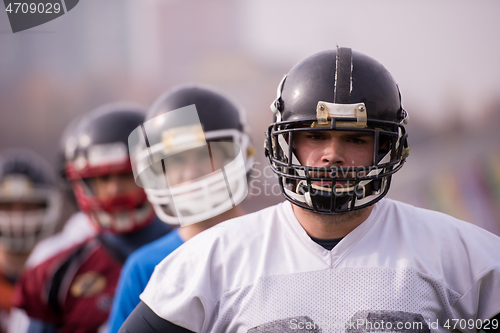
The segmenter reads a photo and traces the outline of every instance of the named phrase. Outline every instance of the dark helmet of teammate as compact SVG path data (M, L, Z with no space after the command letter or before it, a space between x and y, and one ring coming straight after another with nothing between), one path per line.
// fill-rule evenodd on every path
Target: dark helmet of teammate
M279 84L277 97L271 105L275 121L269 126L265 143L267 155L273 170L279 177L279 184L286 199L301 207L317 212L331 215L360 209L372 205L386 195L389 189L392 174L400 169L409 154L409 148L405 126L409 115L402 106L400 91L392 76L382 64L372 58L348 48L337 48L312 55L295 65ZM367 166L322 168L301 165L294 152L293 139L293 132L304 131L310 132L327 130L368 132L374 135L374 153L372 164ZM319 181L332 185L318 186Z
M210 132L220 130L234 129L243 132L246 128L246 121L243 109L233 100L228 96L221 92L207 86L196 84L198 85L185 85L176 87L160 96L149 110L146 116L146 120L152 119L161 114L194 104L196 107L199 118L205 132ZM179 126L182 126L186 119L178 117Z
M212 88L202 85L182 85L169 91L159 97L147 113L144 131L148 141L148 153L159 154L151 168L145 145L136 149L145 152L131 163L141 173L139 180L145 188L149 200L154 206L157 216L165 222L177 225L181 219L186 223L196 223L218 215L242 201L247 195L246 177L251 167L254 151L247 133L247 127L244 110L228 96ZM154 187L147 184L159 184L164 177L162 168L158 161L164 160L164 156L176 154L199 148L201 153L208 145L213 151L217 146L227 152L225 169L226 181L221 173L217 171L217 162L204 179L193 180L187 185ZM227 185L231 188L232 202L227 198ZM236 149L241 153L241 158L236 158L238 153L233 153Z
M75 130L80 121L82 115L79 115L70 121L63 130L61 135L59 141L56 159L56 172L59 177L59 187L60 187L65 199L71 206L67 207L70 212L73 212L78 209L78 205L76 199L71 182L69 180L66 174L66 151L67 147L73 149L74 149L74 145L67 145L68 141L76 142L75 134ZM73 153L72 150L68 153Z
M54 233L60 220L61 204L61 196L56 184L56 178L53 168L40 156L28 149L10 149L0 153L0 245L9 252L28 253L38 241Z
M144 122L145 110L135 104L122 102L102 106L83 116L76 125L73 133L66 141L65 153L66 163L66 175L72 183L76 199L81 210L89 215L91 219L98 227L120 233L126 233L142 228L151 222L154 217L154 212L146 197L144 190L138 187L132 191L117 194L105 199L97 197L90 185L89 179L95 177L126 173L132 173L127 144L129 133Z

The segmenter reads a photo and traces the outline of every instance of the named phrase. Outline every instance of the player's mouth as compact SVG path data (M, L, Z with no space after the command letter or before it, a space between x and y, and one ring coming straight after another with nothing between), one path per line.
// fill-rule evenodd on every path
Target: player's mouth
M347 169L340 171L310 171L310 176L316 178L324 178L321 180L314 180L310 182L317 189L322 189L329 190L335 188L335 192L342 192L346 191L351 190L355 183L354 181L350 180L340 180L338 179L355 178L356 174L355 170L351 171L347 167ZM334 180L328 180L333 179Z
M346 189L351 187L355 184L354 183L353 181L335 181L335 185L333 186L332 187L333 182L329 181L311 181L311 184L315 186L317 188L323 188L330 189L333 187L336 189Z

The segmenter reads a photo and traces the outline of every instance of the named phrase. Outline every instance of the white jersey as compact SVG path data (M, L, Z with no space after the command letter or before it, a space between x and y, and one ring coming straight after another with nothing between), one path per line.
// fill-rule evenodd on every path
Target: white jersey
M472 224L458 220L444 214L422 209L384 198L375 205L369 217L345 237L330 252L311 240L294 215L291 204L287 202L238 218L224 222L200 234L192 241L185 243L159 264L141 298L156 314L165 319L195 332L324 332L445 332L455 328L465 332L475 332L475 323L471 324L470 319L488 319L500 312L500 238Z

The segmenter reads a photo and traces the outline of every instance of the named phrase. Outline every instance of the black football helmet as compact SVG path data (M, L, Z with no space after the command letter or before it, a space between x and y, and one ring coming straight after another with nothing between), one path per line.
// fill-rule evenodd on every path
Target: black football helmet
M386 195L389 189L392 174L399 170L410 153L405 126L409 116L402 106L399 88L386 68L374 59L348 48L337 48L312 55L294 66L279 84L276 100L270 106L274 114L274 122L269 126L265 143L265 151L273 170L279 177L279 183L285 197L294 204L312 211L331 215L360 209L372 205ZM329 130L342 131L355 131L373 133L374 137L373 161L371 165L351 167L342 166L327 168L314 167L300 164L294 151L293 134L300 131L312 132ZM319 186L318 182L332 185Z
M131 150L131 158L137 183L145 189L149 200L154 206L157 216L166 223L185 225L200 222L220 214L240 203L248 193L246 178L251 168L254 152L248 135L244 110L228 97L212 88L200 85L184 85L173 89L160 96L149 110L143 127L129 137L129 146ZM170 177L167 185L164 180L169 173L168 159L184 159L182 155L189 151L193 152L197 150L197 156L212 154L218 148L224 152L226 161L217 163L210 155L212 167L201 176L176 184L177 179Z
M66 202L70 205L63 208L66 208L72 212L78 209L78 204L73 189L72 183L68 178L66 172L66 149L69 149L68 154L71 154L74 147L74 143L76 142L75 131L77 126L80 122L82 115L79 115L70 121L63 130L59 140L55 168L56 172L59 177L59 186ZM67 144L69 140L73 144Z
M85 115L80 119L73 132L65 141L66 176L72 183L76 199L81 210L87 214L95 225L102 229L109 230L116 233L128 233L142 228L154 220L154 212L143 189L138 186L136 190L103 199L97 197L90 186L89 179L93 177L132 172L127 146L129 133L144 122L145 110L134 104L121 102L102 106Z
M61 206L62 200L61 195L57 187L55 172L51 167L42 157L27 149L10 149L0 153L0 245L9 252L18 253L29 253L36 243L42 239L53 234L60 221Z

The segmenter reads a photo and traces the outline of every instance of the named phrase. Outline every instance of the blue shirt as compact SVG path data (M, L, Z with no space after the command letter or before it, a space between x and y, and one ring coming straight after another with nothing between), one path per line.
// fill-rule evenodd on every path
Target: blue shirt
M116 333L129 315L134 309L140 301L139 297L145 288L156 266L168 255L181 245L183 241L180 237L177 228L175 230L153 242L142 247L129 256L122 270L115 294L109 320L109 333Z

